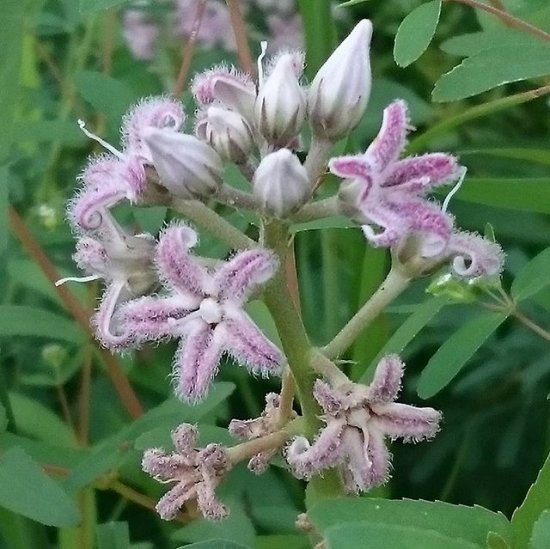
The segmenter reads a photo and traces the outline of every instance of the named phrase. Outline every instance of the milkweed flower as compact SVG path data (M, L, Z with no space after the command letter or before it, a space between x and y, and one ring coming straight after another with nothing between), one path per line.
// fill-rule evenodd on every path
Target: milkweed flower
M161 483L176 483L157 503L156 509L162 519L167 520L173 519L187 501L196 500L199 509L205 517L211 520L219 520L228 516L230 510L216 497L215 488L231 467L231 462L224 447L218 444L210 444L201 449L196 449L198 434L197 429L192 425L183 423L172 432L171 436L175 451L168 453L162 448L155 448L147 450L144 454L142 461L142 469Z
M438 430L441 414L432 408L420 408L394 402L398 395L405 366L396 355L390 355L380 360L371 385L349 384L333 388L319 378L314 385L314 396L324 412L322 419L325 425L320 431L312 444L304 437L296 437L286 450L286 458L292 472L299 478L309 478L331 467L336 467L348 492L357 493L385 483L389 478L391 457L385 442L386 437L392 440L400 438L409 443L432 438Z
M227 353L239 363L246 365L251 372L264 375L278 372L283 359L280 350L265 337L243 308L253 292L267 282L277 270L277 261L271 252L261 249L243 251L212 269L205 268L190 252L197 242L197 233L185 225L174 225L163 231L156 249L155 263L159 277L167 292L161 295L143 297L124 304L119 310L117 317L134 346L145 342L174 338L182 340L174 358L173 373L176 394L182 399L197 400L203 397L216 373L222 354Z

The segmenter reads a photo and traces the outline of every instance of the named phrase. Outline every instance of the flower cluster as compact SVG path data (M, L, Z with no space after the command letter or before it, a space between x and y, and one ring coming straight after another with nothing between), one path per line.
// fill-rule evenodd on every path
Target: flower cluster
M397 356L391 355L382 359L378 365L372 383L367 386L351 383L335 388L321 380L315 381L314 396L324 412L322 418L326 425L319 433L313 445L304 437L296 437L286 450L286 459L296 476L307 479L332 467L337 467L347 492L356 493L385 483L389 477L391 458L384 440L401 438L406 442L414 442L431 438L436 434L441 417L440 413L431 408L419 408L394 402L398 395L404 370L404 366Z

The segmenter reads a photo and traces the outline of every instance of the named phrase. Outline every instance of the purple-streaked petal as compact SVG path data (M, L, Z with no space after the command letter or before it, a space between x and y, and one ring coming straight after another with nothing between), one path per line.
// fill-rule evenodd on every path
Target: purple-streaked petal
M341 178L348 179L359 179L367 185L372 185L373 173L371 165L369 163L368 158L363 155L355 155L351 156L345 156L333 158L328 163L329 170L335 175Z
M315 382L313 390L313 395L325 413L325 414L334 415L343 410L343 403L338 393L331 388L329 384L318 378Z
M187 455L189 454L194 455L198 437L198 430L194 425L183 423L171 432L171 439L177 452L183 455Z
M459 172L459 168L456 158L450 154L440 153L431 153L420 156L405 158L394 163L389 169L382 186L387 187L399 186L399 188L403 190L417 193L421 191L425 192L439 185L447 183L456 178Z
M204 267L202 267L188 251L197 243L197 235L194 230L184 225L173 225L164 230L159 239L156 252L156 260L159 276L168 286L180 292L199 296L203 296L209 292L210 276Z
M381 359L376 368L373 379L368 388L368 398L369 402L392 402L397 398L401 385L401 380L404 373L404 364L397 355L388 355Z
M77 240L75 252L72 257L79 268L88 274L100 275L105 278L107 277L108 264L109 260L108 254L104 245L97 239L86 236L82 236Z
M247 465L248 470L252 472L257 475L263 474L268 468L271 460L277 452L276 450L270 450L257 454L250 459Z
M196 402L205 396L212 380L217 372L225 342L218 331L202 320L197 319L190 322L186 328L186 336L179 346L174 359L173 372L173 379L176 395L183 400Z
M363 432L355 427L345 427L342 439L342 446L341 450L343 461L340 467L346 490L351 493L356 493L368 489L371 476L371 463L367 451L368 440L365 440Z
M124 327L124 331L131 334L136 343L141 343L147 341L156 341L170 337L179 337L178 322L183 319L198 307L199 300L191 296L187 298L180 294L167 297L159 297L147 296L127 302L121 307L117 316Z
M240 252L231 259L223 264L216 272L214 276L214 282L217 289L220 300L229 300L233 302L243 303L257 287L264 283L271 278L277 269L278 263L274 254L267 250L258 249Z
M505 255L500 245L474 233L462 232L456 232L452 234L449 245L449 249L452 260L452 269L458 275L465 278L471 278L481 276L494 276L499 275L503 268Z
M217 326L216 330L223 334L223 338L225 342L225 349L237 362L246 366L251 372L263 375L267 375L279 372L283 359L282 354L278 348L267 339L246 313L236 308Z
M363 214L371 223L381 228L380 232L374 230L369 223L362 226L363 233L369 242L376 247L389 247L397 244L408 229L408 222L394 207L382 201L376 204L369 204L365 203L360 207Z
M288 463L295 476L302 478L308 479L312 476L336 464L340 456L344 426L342 422L330 421L325 428L321 430L313 444L310 444L308 440L304 437L296 437L288 447L285 452L285 456Z
M139 156L150 162L151 158L150 152L143 140L143 133L145 129L153 127L160 129L166 128L171 130L178 131L183 124L185 117L182 104L177 100L166 97L150 97L143 100L133 107L124 117L122 127L122 140L126 153L132 155Z
M179 482L160 499L156 505L156 509L158 513L163 520L171 520L175 518L185 503L196 496L196 487L194 482Z
M391 457L384 440L384 436L375 428L369 428L368 435L368 440L366 446L366 450L370 463L370 470L368 476L368 483L365 489L369 489L373 487L382 485L388 482L391 463Z
M392 163L398 159L405 146L407 132L409 124L409 118L407 104L401 100L396 100L387 107L384 111L382 125L380 130L377 136L368 148L366 153L376 167L379 172L383 171Z
M372 411L372 415L369 421L385 435L389 436L393 440L401 437L405 442L417 442L421 440L432 438L438 431L441 418L441 413L432 408L427 407L423 408L418 408L410 405L398 403L372 403L370 407Z
M210 479L206 479L197 485L197 501L198 507L204 517L210 520L221 520L225 518L229 515L229 510L217 497L215 493L215 485Z
M145 451L142 460L142 470L153 477L162 481L168 481L176 479L180 477L189 469L189 465L182 456L174 453L168 454L161 448L153 448Z

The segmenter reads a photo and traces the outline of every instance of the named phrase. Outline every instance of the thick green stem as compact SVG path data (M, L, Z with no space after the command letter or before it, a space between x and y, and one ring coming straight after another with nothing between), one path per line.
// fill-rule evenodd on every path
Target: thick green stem
M308 435L313 435L319 427L318 416L320 410L313 397L312 392L315 375L310 365L310 360L312 347L309 341L306 331L299 313L295 306L285 279L284 271L280 269L265 292L265 301L272 315L279 333L288 362L294 378ZM265 226L265 242L267 247L276 251L283 265L288 251L288 228L280 222L274 220Z
M333 216L339 215L341 214L339 206L339 202L337 196L331 196L331 197L308 203L303 207L294 215L292 217L292 222L306 222Z
M348 322L334 338L331 342L321 349L324 355L329 358L336 358L345 352L353 343L361 333L373 320L377 318L384 308L406 289L410 283L411 278L398 268L392 268L384 281L378 289L366 303L362 307Z

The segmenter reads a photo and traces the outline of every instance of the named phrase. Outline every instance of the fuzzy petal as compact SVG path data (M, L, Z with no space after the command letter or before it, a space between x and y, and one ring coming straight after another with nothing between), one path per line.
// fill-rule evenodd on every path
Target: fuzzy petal
M105 346L112 349L120 349L130 346L133 342L133 335L126 330L124 324L120 323L115 314L115 310L119 304L129 297L127 290L125 288L125 282L117 281L109 285L106 289L97 311L92 321L96 328L96 335L100 342Z
M373 414L370 420L375 427L383 433L393 439L401 438L406 442L417 442L421 440L432 438L438 431L441 418L441 413L432 408L427 407L423 408L418 408L410 405L398 403L388 403L378 404L372 403L371 408Z
M159 239L156 252L156 262L160 278L169 286L186 295L204 296L209 289L210 281L210 276L189 252L189 250L196 245L198 238L196 232L185 225L173 225L164 230Z
M160 499L156 505L156 509L158 513L163 520L170 520L174 519L180 510L187 501L195 497L196 493L196 488L194 483L179 482Z
M366 447L366 451L371 465L368 477L368 484L366 488L369 489L373 487L382 485L388 481L391 463L391 457L384 440L383 434L374 428L370 428L369 431L368 441Z
M145 451L142 461L142 467L143 471L154 477L163 481L169 481L181 477L189 469L189 465L185 460L183 456L176 454L168 454L161 448L153 448Z
M225 518L229 515L229 510L217 497L215 493L215 485L207 479L204 481L197 485L197 502L199 509L205 518L212 520L221 520Z
M408 108L405 102L401 100L397 100L392 103L384 110L382 126L377 136L367 150L367 154L379 171L383 170L398 159L405 146L406 138L409 122Z
M504 263L504 253L498 244L480 236L474 233L462 232L456 232L452 234L449 246L451 256L454 256L452 262L452 267L455 273L460 276L466 278L470 278L480 276L492 276L499 275L502 270Z
M283 360L280 350L267 339L246 313L240 310L236 309L219 324L216 330L221 332L226 345L225 350L238 362L245 365L252 372L266 375L278 372Z
M340 467L346 490L351 493L356 493L368 489L370 481L372 465L367 452L368 438L366 441L363 434L359 429L352 427L346 427L342 439L342 453L344 460Z
M373 379L368 388L368 396L369 402L393 402L397 397L401 387L401 382L404 372L404 364L397 355L388 355L381 359L376 368Z
M193 454L195 448L197 444L198 436L198 430L194 425L183 423L171 432L171 439L177 452L183 455Z
M343 409L343 403L342 399L337 392L332 389L328 383L318 378L315 382L313 390L313 395L325 413L325 414L334 415Z
M189 323L185 340L180 343L174 359L173 372L173 377L176 395L183 400L192 401L197 401L203 398L207 393L209 386L217 371L225 342L218 331L205 322L197 319Z
M261 249L240 252L218 269L214 276L214 283L219 292L219 296L221 300L230 300L233 302L244 303L256 288L271 278L277 269L278 263L276 257L270 251Z
M347 156L337 157L330 160L328 165L330 172L339 177L346 179L360 179L364 184L368 186L372 185L373 171L368 159L365 155L354 155L352 156Z

